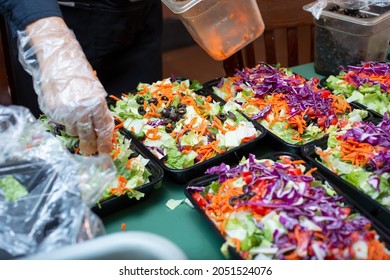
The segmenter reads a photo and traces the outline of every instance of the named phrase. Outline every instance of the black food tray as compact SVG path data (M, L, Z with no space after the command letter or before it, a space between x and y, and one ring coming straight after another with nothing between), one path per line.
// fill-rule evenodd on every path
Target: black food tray
M315 171L311 174L314 178L319 179L323 182L327 181L337 194L343 196L347 204L351 207L353 211L358 212L372 222L372 227L377 231L383 242L385 242L387 248L390 248L390 230L383 226L382 222L380 221L362 205L358 203L347 195L346 196L342 185L331 181L320 171ZM197 210L210 226L215 231L221 242L225 242L226 240L214 223L207 215L192 196L195 190L188 187L193 186L206 186L216 180L219 176L212 174L208 175L205 175L190 181L184 191L186 196ZM302 157L293 153L285 152L277 152L271 153L256 158L261 159L268 159L275 160L282 156L288 156L296 161L301 159L305 161L304 165L309 169L313 166ZM243 259L237 251L233 247L229 246L229 253L231 258L238 259Z
M163 170L165 175L169 176L174 181L180 184L184 184L197 177L204 175L204 172L209 168L223 162L229 163L233 163L245 156L254 149L258 142L266 136L267 132L263 127L258 125L257 123L241 113L246 119L254 124L254 127L261 133L256 138L248 142L216 156L212 158L184 169L173 169L168 167L151 152L148 148L143 145L141 141L134 136L129 130L123 128L119 130L128 135L142 150L145 155L145 157L150 159L159 165ZM211 95L213 100L219 102L223 105L225 102L215 94L210 94L203 85L202 89L196 91L197 94L204 95ZM115 100L111 98L107 99L108 105L115 105ZM187 78L180 77L176 77L177 81L187 80ZM129 92L129 94L135 94L138 92L134 90ZM115 95L119 98L122 95ZM237 113L240 113L238 110Z
M283 151L299 155L303 155L301 153L302 146L306 144L313 142L311 141L304 144L293 144L289 143L278 136L271 131L266 128L257 121L252 120L255 125L266 131L267 144L268 142L272 148L278 151ZM208 94L212 96L212 98L224 104L227 102L213 92L212 87L217 85L222 78L218 78L205 82L203 85L204 89L206 90ZM363 119L366 121L370 121L373 117L371 111L367 110L368 114L367 118ZM358 105L352 103L350 107L357 109L365 109ZM247 119L251 119L245 113L241 112Z
M39 217L39 209L47 203L47 197L44 195L51 192L58 176L58 174L50 164L42 160L33 160L29 161L6 162L0 165L0 179L10 175L21 184L27 190L28 194L24 197L19 198L19 201L11 202L13 206L9 208L14 213L7 213L10 215L24 215L27 213L31 213L31 217L20 226L22 232L25 227L28 228L34 226L34 224ZM6 251L0 248L0 259L14 259L24 255L15 256L11 255ZM56 224L57 218L54 216L55 210L52 216L44 221L47 225L48 230ZM45 232L43 232L36 238L44 238ZM8 221L13 223L21 221L16 217L15 221ZM18 228L15 224L14 228ZM38 209L38 214L36 213Z
M338 176L325 166L318 161L321 158L315 153L315 148L318 147L325 149L327 148L327 143L328 137L324 137L326 138L319 139L311 143L307 144L302 147L302 152L303 158L319 169L331 181L335 183L338 187L345 195L347 197L357 205L358 205L373 216L380 223L382 228L390 235L390 210L386 208L363 192L359 190L354 186L345 180Z
M144 193L144 197L138 200L134 198L130 198L126 195L114 196L106 200L100 202L92 207L92 211L99 216L102 217L124 209L128 207L143 201L148 198L152 191L161 187L162 181L164 176L164 172L160 166L153 161L149 159L149 155L145 153L139 142L131 137L128 132L124 131L120 131L126 138L131 139L132 142L130 147L134 152L130 157L135 157L140 155L149 160L146 167L151 174L149 178L151 181L134 189L138 191Z

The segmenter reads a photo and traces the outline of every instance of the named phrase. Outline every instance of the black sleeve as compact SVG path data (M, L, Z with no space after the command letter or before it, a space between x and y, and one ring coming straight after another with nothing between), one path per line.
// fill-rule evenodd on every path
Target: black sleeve
M32 22L41 18L53 16L57 16L62 17L62 15L58 4L56 0L0 0L0 11L4 16L9 23L13 31L18 30L24 30L27 25Z

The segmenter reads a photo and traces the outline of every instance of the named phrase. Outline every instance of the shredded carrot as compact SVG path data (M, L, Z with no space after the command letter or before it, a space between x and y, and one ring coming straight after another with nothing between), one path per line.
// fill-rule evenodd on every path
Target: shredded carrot
M370 160L369 155L372 154L375 150L373 146L367 143L360 143L350 138L345 140L340 140L339 143L341 151L340 157L344 160L356 166L364 166Z
M114 131L120 129L118 128L122 128L124 124L123 122L122 122L118 124L114 127Z
M305 173L306 176L310 175L314 172L317 171L318 168L314 167L315 168L312 168Z
M213 122L212 127L214 127L218 128L221 132L223 134L227 133L226 132L226 130L224 129L222 124L220 120L215 116L213 116Z
M321 160L326 164L333 173L338 174L337 170L335 170L332 163L329 158L332 151L336 150L334 149L330 149L327 151L322 150L320 149L316 149L316 153L320 156Z
M384 249L385 246L377 239L372 239L374 240L370 240L368 244L368 259L371 260L390 260L390 254L387 253Z
M110 98L116 100L117 101L121 100L121 99L114 95L109 95Z
M126 165L125 165L127 169L130 169L128 170L132 169L132 165L131 167L132 162L137 158L130 158L126 163Z
M147 130L145 134L147 138L151 139L152 140L156 140L161 139L162 136L160 135L158 135L158 127L154 127L154 128Z
M116 159L120 152L121 151L119 147L118 147L112 156L112 159Z

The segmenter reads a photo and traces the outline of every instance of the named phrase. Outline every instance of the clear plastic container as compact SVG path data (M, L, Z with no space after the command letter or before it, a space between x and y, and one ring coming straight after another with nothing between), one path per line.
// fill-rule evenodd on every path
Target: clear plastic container
M356 65L364 61L384 61L388 50L390 37L390 6L384 7L374 6L367 6L363 9L353 10L338 9L334 4L329 4L322 12L318 20L314 18L315 27L314 58L314 66L316 73L326 76L337 74L339 71L338 66ZM314 2L303 7L304 10L309 11Z
M256 0L246 0L244 1L230 0L161 0L173 13L177 14L195 41L214 59L219 61L227 58L260 36L264 30L264 23L259 9Z

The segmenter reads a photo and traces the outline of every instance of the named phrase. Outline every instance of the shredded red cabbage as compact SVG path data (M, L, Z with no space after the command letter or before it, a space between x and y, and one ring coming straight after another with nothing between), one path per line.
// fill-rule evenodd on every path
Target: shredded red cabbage
M383 91L388 92L390 88L386 84L373 80L366 76L374 75L378 75L383 76L390 74L390 62L377 62L369 61L367 62L361 62L362 66L349 66L345 67L341 66L340 70L348 74L348 76L352 83L358 88L362 85L369 83L372 84L379 84ZM361 73L366 75L359 75Z
M386 148L390 148L390 119L387 113L385 113L382 121L377 125L370 122L360 122L359 125L348 130L343 136L344 140L350 137L359 142L364 143L362 142L368 143L374 146L378 145Z
M244 172L252 172L252 180L244 187L247 193L253 191L256 185L259 181L266 181L268 184L265 194L255 200L244 201L236 206L247 205L258 206L270 208L275 210L279 213L283 212L285 214L280 216L280 221L287 230L292 231L297 224L303 232L307 231L299 223L299 219L305 217L310 221L321 228L321 232L327 239L323 241L322 247L327 253L333 248L341 247L346 248L351 243L350 234L353 232L358 232L363 235L368 233L370 221L361 215L351 216L344 211L345 206L341 206L344 198L338 195L334 196L328 196L324 188L311 187L310 184L315 179L310 175L294 175L288 172L292 168L298 168L295 164L291 163L287 164L275 162L272 166L268 163L255 161L255 157L251 154L247 163L241 164L232 168L226 164L222 164L208 169L206 173L211 174L217 174L219 177L219 182L223 182L230 178L235 178L240 176ZM276 257L282 259L285 252L297 248L296 240L287 234L282 235L277 232L274 233L275 240L278 250ZM264 228L261 220L257 225L260 228ZM305 246L300 244L300 249L305 250ZM312 239L308 235L308 242ZM293 186L289 182L293 182Z

